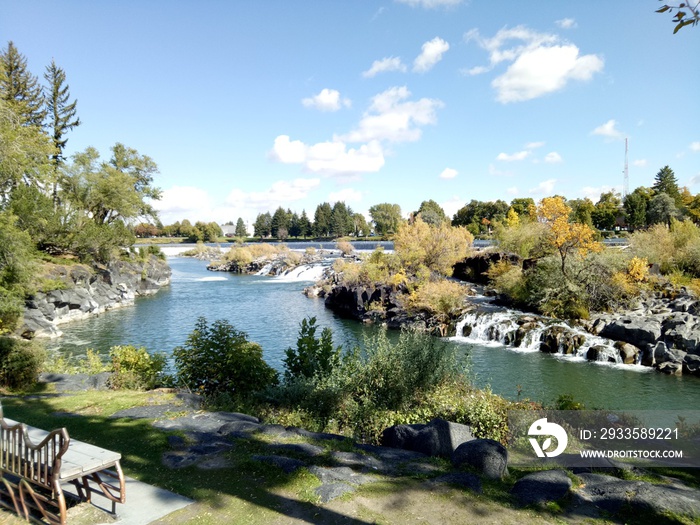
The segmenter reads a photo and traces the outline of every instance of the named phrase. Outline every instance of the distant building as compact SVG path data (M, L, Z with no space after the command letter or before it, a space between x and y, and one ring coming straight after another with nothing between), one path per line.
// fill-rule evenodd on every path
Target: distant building
M235 225L221 225L222 232L225 237L234 237L235 235Z

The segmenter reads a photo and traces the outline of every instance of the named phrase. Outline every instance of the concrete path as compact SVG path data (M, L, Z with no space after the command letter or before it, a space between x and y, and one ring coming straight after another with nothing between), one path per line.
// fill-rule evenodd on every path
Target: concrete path
M117 524L130 525L146 525L167 515L191 504L192 500L166 490L126 477L126 504L116 504L117 520L110 519L96 525L113 525ZM111 513L113 503L102 496L93 494L92 499L92 504L105 511ZM67 492L71 492L72 486L67 486Z

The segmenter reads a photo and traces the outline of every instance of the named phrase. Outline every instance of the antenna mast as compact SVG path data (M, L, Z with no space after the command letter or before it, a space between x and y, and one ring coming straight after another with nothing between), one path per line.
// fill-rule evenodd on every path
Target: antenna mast
M625 162L624 166L623 193L623 198L627 197L629 190L629 182L628 159L628 140L629 139L625 138Z

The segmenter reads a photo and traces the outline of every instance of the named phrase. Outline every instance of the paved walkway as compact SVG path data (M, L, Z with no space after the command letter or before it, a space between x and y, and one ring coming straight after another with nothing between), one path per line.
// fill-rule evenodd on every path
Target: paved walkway
M194 501L166 490L140 482L132 478L126 477L126 504L116 504L117 517L116 521L110 518L106 521L96 525L113 525L117 524L132 525L146 525L190 504ZM101 496L93 493L92 504L107 512L111 512L112 502ZM73 487L70 485L65 488L69 493Z

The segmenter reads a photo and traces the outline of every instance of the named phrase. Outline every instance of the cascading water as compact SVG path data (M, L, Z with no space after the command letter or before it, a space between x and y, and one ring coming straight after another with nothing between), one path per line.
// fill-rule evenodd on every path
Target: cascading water
M463 343L501 345L513 350L523 352L531 352L544 351L555 355L588 360L601 363L618 364L623 363L619 352L614 345L614 341L593 335L562 322L543 317L500 308L492 305L481 305L477 310L467 313L456 325L456 336L450 340Z

